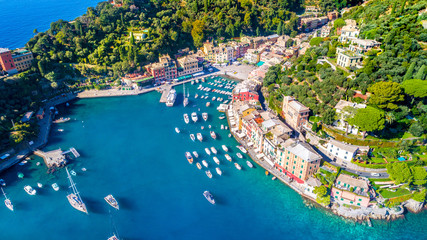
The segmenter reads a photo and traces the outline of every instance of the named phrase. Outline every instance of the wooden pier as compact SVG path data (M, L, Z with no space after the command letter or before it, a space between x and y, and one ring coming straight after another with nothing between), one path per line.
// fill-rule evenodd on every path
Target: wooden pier
M160 103L166 103L167 99L167 98L172 87L172 85L164 85L161 87L162 95L160 99Z
M67 162L66 159L66 158L61 149L56 149L58 150L47 151L49 152L44 152L40 150L36 150L35 149L34 154L43 158L45 163L49 168L54 167L60 167L65 166Z
M74 156L76 158L80 157L80 155L74 147L71 148L67 151L63 152L63 154L67 154L71 152Z

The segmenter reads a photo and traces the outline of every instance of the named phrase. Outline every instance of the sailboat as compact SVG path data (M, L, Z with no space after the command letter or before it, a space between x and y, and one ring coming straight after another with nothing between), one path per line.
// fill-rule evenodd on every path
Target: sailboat
M12 201L11 203L10 199L8 199L2 187L1 189L3 194L5 198L4 202L5 202L6 207L12 211L14 211Z
M86 207L80 196L75 184L72 179L67 167L66 166L66 170L68 178L70 182L70 188L72 189L72 193L68 194L67 197L68 200L72 207L87 214L88 214L88 212Z
M183 84L183 90L184 88L183 96L184 94L183 106L186 107L188 105L189 101L189 100L185 93L185 84Z

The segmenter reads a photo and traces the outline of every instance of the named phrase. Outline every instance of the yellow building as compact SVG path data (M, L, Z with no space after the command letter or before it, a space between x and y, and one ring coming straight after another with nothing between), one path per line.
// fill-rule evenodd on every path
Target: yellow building
M177 59L179 65L178 72L178 76L182 76L195 73L202 71L203 71L203 66L201 65L199 65L197 58L190 56L186 56Z
M12 55L13 61L16 67L16 68L19 72L27 70L31 68L33 59L33 53L25 49L15 49Z
M303 142L293 139L288 139L282 146L278 147L275 162L274 161L275 168L282 172L299 183L303 183L312 175L318 171L322 157L307 143Z

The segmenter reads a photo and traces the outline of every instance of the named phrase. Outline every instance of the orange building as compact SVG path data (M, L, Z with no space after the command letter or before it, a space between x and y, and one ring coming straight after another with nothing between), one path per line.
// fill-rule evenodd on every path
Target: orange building
M9 74L14 74L18 72L14 63L11 51L8 49L4 48L0 48L0 71L4 71L8 73Z

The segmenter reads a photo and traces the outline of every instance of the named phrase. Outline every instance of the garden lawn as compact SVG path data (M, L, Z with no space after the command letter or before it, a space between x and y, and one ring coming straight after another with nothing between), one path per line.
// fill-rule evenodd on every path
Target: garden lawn
M385 198L391 198L398 197L411 194L412 193L408 190L403 188L400 188L396 189L396 192L392 192L384 189L379 190L379 193Z

